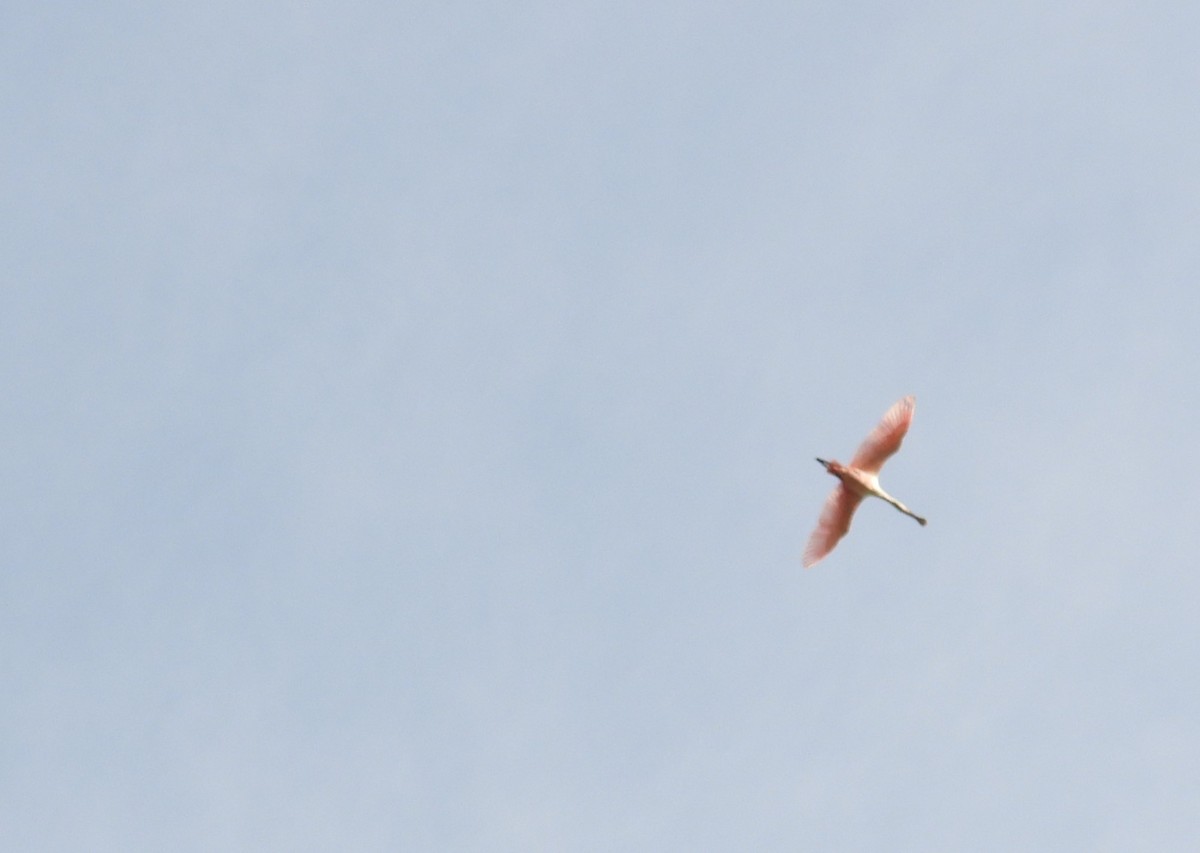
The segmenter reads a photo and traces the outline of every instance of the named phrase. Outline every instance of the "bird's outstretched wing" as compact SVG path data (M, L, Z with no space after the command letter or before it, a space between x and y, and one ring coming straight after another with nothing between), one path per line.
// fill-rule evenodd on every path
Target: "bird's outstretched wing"
M843 483L839 483L824 504L817 527L810 536L803 555L803 564L805 568L810 568L830 553L843 536L848 532L853 514L863 499L861 495L856 494L846 487Z
M895 403L887 412L879 423L860 446L849 465L871 474L877 474L887 459L897 451L910 426L915 408L915 397L910 395Z

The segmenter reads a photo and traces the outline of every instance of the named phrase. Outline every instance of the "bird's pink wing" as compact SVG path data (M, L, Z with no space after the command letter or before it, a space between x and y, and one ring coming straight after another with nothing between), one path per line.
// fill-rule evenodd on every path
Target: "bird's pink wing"
M895 403L887 412L881 421L860 446L851 462L850 466L876 475L887 459L898 450L910 426L915 407L915 397L910 395Z
M840 482L825 502L817 527L811 535L805 549L803 556L803 564L805 568L810 568L830 553L843 536L848 532L852 516L863 498L850 490Z

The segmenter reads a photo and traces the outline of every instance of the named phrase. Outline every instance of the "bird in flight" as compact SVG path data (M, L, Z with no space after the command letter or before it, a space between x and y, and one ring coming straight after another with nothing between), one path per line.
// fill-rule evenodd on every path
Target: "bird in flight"
M858 449L849 465L845 466L836 461L817 460L826 470L840 481L824 504L817 527L811 535L803 555L803 565L808 569L828 555L848 531L853 514L865 497L874 496L885 500L901 512L914 518L923 527L928 521L913 512L881 488L877 476L885 462L899 449L911 423L915 407L915 397L910 395L894 404Z

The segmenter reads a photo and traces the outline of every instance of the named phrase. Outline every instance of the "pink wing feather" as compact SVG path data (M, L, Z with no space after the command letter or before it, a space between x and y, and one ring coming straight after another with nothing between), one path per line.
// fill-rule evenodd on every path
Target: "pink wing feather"
M871 474L877 474L887 459L899 449L911 423L915 407L915 396L909 395L894 404L887 412L879 423L860 446L849 465Z
M803 555L803 564L805 568L810 568L826 556L848 532L853 514L863 499L861 495L856 494L840 482L825 502L817 527L811 535Z

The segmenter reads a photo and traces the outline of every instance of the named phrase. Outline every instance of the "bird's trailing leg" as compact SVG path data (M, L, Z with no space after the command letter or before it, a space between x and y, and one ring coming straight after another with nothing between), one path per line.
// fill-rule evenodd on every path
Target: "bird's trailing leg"
M916 514L899 501L886 494L879 495L901 512L913 518L922 526L927 525L927 519Z

